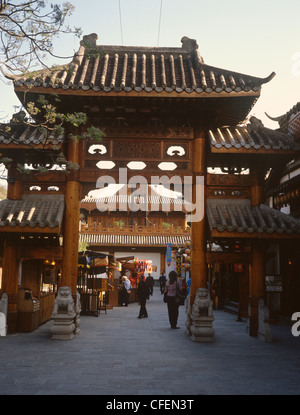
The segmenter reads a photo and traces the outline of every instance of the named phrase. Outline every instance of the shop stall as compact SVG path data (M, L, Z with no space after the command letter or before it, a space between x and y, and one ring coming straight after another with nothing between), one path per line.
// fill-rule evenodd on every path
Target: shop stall
M114 290L112 283L112 274L114 270L121 270L121 264L111 255L93 251L85 251L79 253L78 266L78 272L77 287L81 300L81 314L88 315L98 316L103 309L106 312L107 307L112 307L116 302L115 297L117 297L118 292Z

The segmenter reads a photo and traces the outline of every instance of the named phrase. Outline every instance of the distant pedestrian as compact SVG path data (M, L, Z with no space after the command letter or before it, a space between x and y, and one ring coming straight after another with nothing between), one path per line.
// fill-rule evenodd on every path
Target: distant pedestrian
M166 281L166 276L164 271L163 270L159 278L160 288L161 294L163 294L165 289Z
M140 303L140 309L138 317L139 319L148 317L148 314L146 308L146 302L150 295L150 292L148 284L147 284L143 275L140 276L140 281L138 286L137 293Z
M181 328L177 326L177 322L179 313L179 306L175 301L175 297L177 292L177 288L181 293L182 289L182 285L180 281L176 272L172 270L169 274L169 280L166 282L165 293L167 293L167 302L169 321L172 329L177 329Z
M151 275L150 273L149 273L146 279L146 284L147 282L150 292L151 297L153 295L154 279Z
M123 276L122 279L122 304L120 305L127 307L129 302L129 297L132 287L129 279L125 276Z
M191 276L189 276L189 278L187 282L187 294L188 296L190 292L191 282Z

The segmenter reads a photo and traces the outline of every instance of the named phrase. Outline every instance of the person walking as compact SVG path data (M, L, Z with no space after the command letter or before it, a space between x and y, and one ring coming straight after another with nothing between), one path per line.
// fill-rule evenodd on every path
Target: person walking
M129 301L129 297L132 287L129 279L125 276L123 276L122 279L122 306L124 305L126 308L128 305Z
M177 322L179 313L179 306L175 301L175 297L177 292L177 288L181 293L182 287L182 285L180 281L176 272L172 270L169 274L169 278L167 282L166 281L165 292L167 295L167 304L169 320L172 329L177 329L181 328L177 326Z
M147 282L150 292L151 297L153 294L154 279L151 275L150 273L149 273L146 279L146 284Z
M166 280L166 276L164 271L163 270L159 278L160 288L161 294L163 294L165 289Z
M138 286L137 293L140 303L140 309L138 317L139 319L148 317L148 314L146 308L146 302L150 295L150 292L148 284L147 284L143 275L140 276L140 281Z

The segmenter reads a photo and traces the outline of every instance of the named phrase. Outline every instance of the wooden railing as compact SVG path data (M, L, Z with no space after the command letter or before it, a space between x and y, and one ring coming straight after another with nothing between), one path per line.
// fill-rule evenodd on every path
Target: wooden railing
M136 225L128 226L104 226L100 224L81 224L80 233L85 234L133 234L156 235L190 235L190 227L170 226L167 227L163 226L140 226Z

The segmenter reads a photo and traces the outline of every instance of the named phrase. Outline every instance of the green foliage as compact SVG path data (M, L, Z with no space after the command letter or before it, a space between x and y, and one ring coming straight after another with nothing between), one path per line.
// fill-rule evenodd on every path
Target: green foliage
M84 241L79 241L78 246L78 252L82 252L87 250L89 245L88 242Z
M87 115L84 113L80 112L76 112L72 114L68 113L65 115L63 115L65 121L76 127L78 127L81 125L82 125L86 124L87 120Z
M40 95L37 101L37 105L33 102L27 103L27 112L34 118L39 115L43 115L39 124L40 128L50 131L54 131L58 135L63 135L65 130L64 127L67 124L77 128L87 123L88 119L86 114L82 112L77 112L64 114L57 112L56 107L47 100L44 95ZM104 134L99 128L93 126L89 126L86 131L79 135L70 134L69 137L75 139L75 140L82 139L97 141L101 141ZM56 96L56 94L53 94L56 101L61 101Z
M102 139L104 135L105 134L101 131L102 130L96 127L92 126L88 128L86 133L82 136L84 136L84 138L89 139L93 141L98 141L99 143Z
M117 226L119 226L121 228L125 226L125 222L120 220L121 221L114 221L114 225Z

